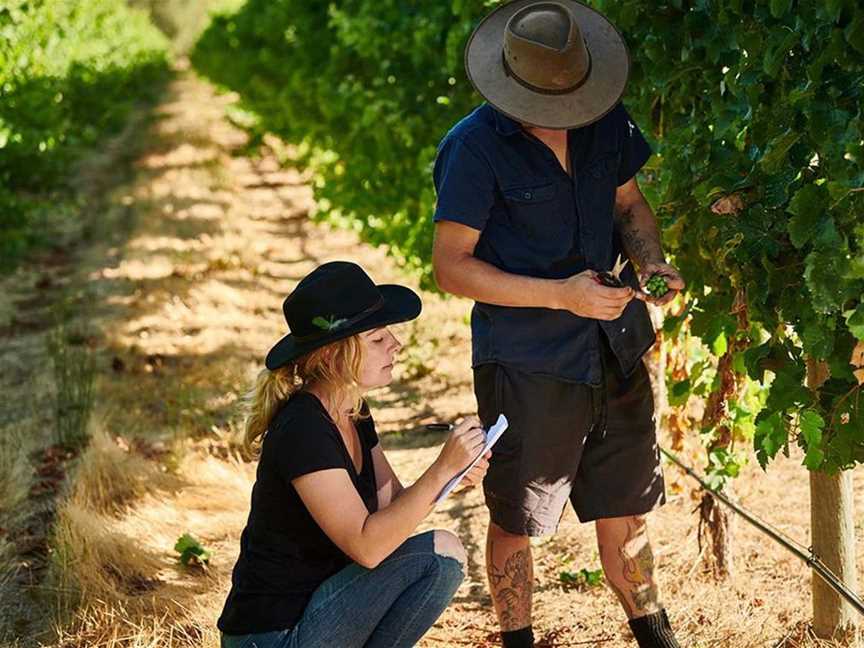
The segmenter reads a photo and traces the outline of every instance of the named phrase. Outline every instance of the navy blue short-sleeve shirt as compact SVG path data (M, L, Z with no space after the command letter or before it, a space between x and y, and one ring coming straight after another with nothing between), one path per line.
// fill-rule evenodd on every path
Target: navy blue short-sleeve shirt
M551 150L513 120L484 103L456 124L439 144L434 170L437 202L434 219L452 221L481 231L474 256L510 273L543 278L565 278L588 269L609 271L623 249L614 226L613 212L616 188L631 179L651 156L651 148L621 103L591 125L568 131L568 145L572 175L566 173ZM656 338L644 303L634 298L618 319L610 322L581 317L560 309L504 307L477 302L472 312L472 365L496 362L573 382L601 384L599 336L603 330L625 373L629 375ZM621 278L635 288L639 283L630 263Z

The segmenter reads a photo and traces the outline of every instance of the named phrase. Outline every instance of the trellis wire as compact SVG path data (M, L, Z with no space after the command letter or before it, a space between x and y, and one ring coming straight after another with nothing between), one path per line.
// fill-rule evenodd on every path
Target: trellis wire
M678 459L675 455L664 448L660 447L662 453L709 492L756 528L770 537L813 569L826 583L830 587L847 601L860 614L864 615L864 601L827 567L814 552L812 547L806 548L773 527L757 518L749 512L739 506L723 494L709 486L697 473Z

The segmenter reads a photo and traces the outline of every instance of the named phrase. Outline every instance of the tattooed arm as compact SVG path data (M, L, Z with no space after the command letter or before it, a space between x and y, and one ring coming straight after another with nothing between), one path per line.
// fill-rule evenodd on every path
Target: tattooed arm
M644 286L648 279L656 273L665 276L670 289L665 295L656 300L644 294L636 294L641 298L662 305L671 300L677 292L683 289L685 284L676 268L666 263L660 239L660 235L655 217L650 206L640 190L637 180L634 176L627 182L617 188L615 200L615 226L620 234L625 253L639 269L640 284Z

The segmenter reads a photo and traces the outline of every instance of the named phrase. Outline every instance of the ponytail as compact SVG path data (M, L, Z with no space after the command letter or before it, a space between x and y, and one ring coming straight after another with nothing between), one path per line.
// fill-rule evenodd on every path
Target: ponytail
M274 370L263 369L258 375L253 386L244 398L246 412L244 442L243 446L248 456L257 456L271 420L283 403L294 394L313 382L324 384L333 392L350 394L355 402L351 415L359 417L363 403L359 383L359 379L362 362L362 348L358 336L354 336L331 343L302 356L287 364Z

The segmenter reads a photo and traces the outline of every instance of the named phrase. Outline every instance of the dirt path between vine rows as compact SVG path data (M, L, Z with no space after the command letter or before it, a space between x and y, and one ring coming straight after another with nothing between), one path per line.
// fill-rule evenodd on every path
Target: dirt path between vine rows
M68 588L80 592L83 599L43 625L56 631L39 637L56 646L218 646L215 622L226 594L248 505L255 466L236 459L240 419L235 405L255 374L270 343L284 332L280 302L302 276L321 262L343 258L360 263L376 281L417 284L380 251L360 242L355 233L312 222L312 178L277 161L284 148L273 142L261 156L245 156L246 136L225 117L236 98L220 95L188 71L180 74L148 125L141 130L133 177L107 189L106 206L129 227L122 240L84 247L63 269L87 291L86 322L98 363L92 445L79 459L72 459L74 479L58 497L57 533L48 551L54 556L46 575L23 600L46 606ZM699 495L674 466L666 465L668 504L649 517L662 596L684 646L741 648L824 645L807 638L810 575L804 565L741 522L735 526L735 576L717 584L700 563L695 510ZM394 384L374 395L371 407L390 458L404 482L411 482L433 459L442 437L424 432L423 424L473 413L467 301L425 293L422 318L396 329L405 346ZM542 646L594 646L620 648L632 645L625 619L609 587L565 584L560 574L600 569L592 525L582 525L568 510L556 536L535 540L535 632ZM451 528L462 538L470 557L467 577L451 605L420 646L495 646L496 627L484 575L485 530L488 519L479 489L452 496L422 526ZM0 328L6 384L27 385L37 384L43 330L35 314L47 266L31 267L4 281ZM806 546L809 542L809 500L806 474L795 451L765 472L750 464L735 484L735 495L750 509ZM189 531L213 554L206 570L179 566L173 542ZM41 416L21 397L5 402L4 430L19 428ZM701 462L693 439L683 454L694 464ZM37 636L22 631L19 646L37 645ZM859 470L855 475L858 494L864 481ZM33 486L30 471L20 483Z

